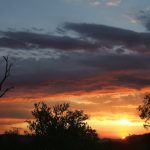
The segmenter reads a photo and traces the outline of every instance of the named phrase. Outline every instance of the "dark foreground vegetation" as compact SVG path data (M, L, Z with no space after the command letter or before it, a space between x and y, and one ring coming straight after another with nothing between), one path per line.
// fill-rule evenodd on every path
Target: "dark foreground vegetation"
M143 135L135 135L128 137L124 140L101 139L100 138L97 142L93 142L86 139L71 137L62 136L58 137L48 137L24 135L0 135L0 141L1 149L4 150L149 150L150 148L150 134L147 134Z

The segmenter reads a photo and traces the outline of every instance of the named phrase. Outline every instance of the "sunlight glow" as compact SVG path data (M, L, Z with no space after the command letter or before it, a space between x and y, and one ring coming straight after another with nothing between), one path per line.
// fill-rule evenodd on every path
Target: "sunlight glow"
M123 140L127 138L125 137L124 135L122 138Z
M119 124L124 125L131 125L131 122L128 120L126 119L122 119L118 121Z

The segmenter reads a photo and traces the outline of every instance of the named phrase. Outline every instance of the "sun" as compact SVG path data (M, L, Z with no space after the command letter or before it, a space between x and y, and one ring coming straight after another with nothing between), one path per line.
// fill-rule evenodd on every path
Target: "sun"
M130 125L132 123L128 120L126 119L122 119L118 121L119 124L124 125Z
M124 135L122 138L123 140L127 138L125 137Z

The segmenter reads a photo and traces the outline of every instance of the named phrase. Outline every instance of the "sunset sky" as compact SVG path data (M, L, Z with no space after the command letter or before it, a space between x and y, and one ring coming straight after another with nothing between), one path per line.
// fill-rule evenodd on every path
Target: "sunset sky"
M12 127L20 127L23 131L26 127L25 120L32 119L31 112L34 103L40 101L44 101L48 104L52 105L60 103L69 102L72 109L81 109L90 116L89 124L96 129L100 137L122 138L131 134L140 134L150 132L143 128L143 120L139 120L137 108L142 102L143 98L146 93L150 92L150 0L0 0L0 65L3 69L3 61L2 56L9 56L10 60L13 64L11 76L5 85L13 85L15 88L0 99L0 134ZM3 72L1 68L0 78Z

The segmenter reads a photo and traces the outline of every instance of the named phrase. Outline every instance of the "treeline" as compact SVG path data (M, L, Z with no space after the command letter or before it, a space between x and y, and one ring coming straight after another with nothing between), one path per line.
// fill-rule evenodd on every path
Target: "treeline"
M144 135L136 135L128 137L124 140L123 140L101 139L95 143L93 143L84 139L79 139L67 137L49 137L36 136L26 135L0 135L0 149L3 150L149 150L150 148L150 134L146 134Z

